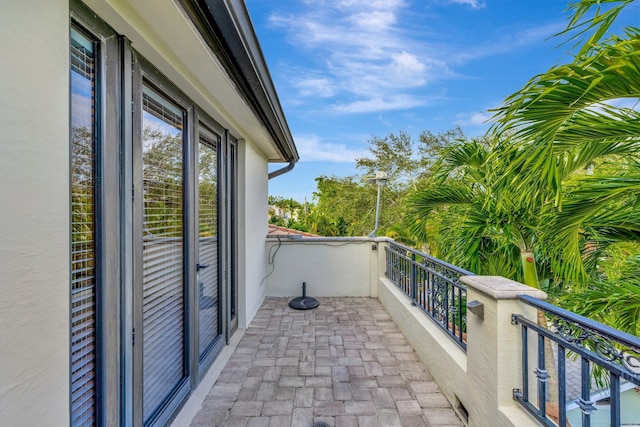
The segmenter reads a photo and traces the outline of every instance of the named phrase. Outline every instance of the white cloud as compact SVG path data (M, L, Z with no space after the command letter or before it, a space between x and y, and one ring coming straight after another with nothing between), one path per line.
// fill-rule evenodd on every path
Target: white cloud
M450 51L449 59L452 64L466 63L475 59L496 55L506 54L515 50L540 43L562 30L567 25L561 21L557 21L552 23L528 28L518 28L517 31L504 30L505 35L501 37L492 39L486 42L464 49Z
M406 14L411 11L409 4L401 0L301 0L303 8L299 11L270 15L270 23L287 34L289 42L297 47L310 62L292 69L287 79L297 93L290 96L299 107L313 102L314 108L328 108L330 112L347 113L376 112L406 109L426 104L418 98L433 98L433 92L437 90L434 82L461 76L452 68L480 58L506 53L540 41L561 30L566 23L559 22L527 28L505 28L489 40L455 47L444 34L436 32L427 21L414 26L415 17L408 20ZM485 6L485 0L440 0L445 2L462 4L477 9ZM348 99L340 104L337 99Z
M333 87L333 83L328 78L320 77L311 77L307 78L303 78L293 83L299 90L300 96L317 96L323 98L327 98L333 96L335 92Z
M382 124L387 127L391 127L392 125L392 123L388 120L383 117L382 114L379 114L378 117L378 121Z
M410 85L419 86L423 85L425 81L425 72L429 68L414 55L404 51L400 53L392 55L392 59L393 61L391 67L397 79Z
M318 135L313 134L309 135L298 135L294 137L295 142L301 158L307 161L324 161L337 163L350 162L354 162L356 158L364 157L368 155L368 150L356 150L348 148L346 143L336 143L324 141Z
M342 10L348 9L357 10L357 11L365 9L380 9L384 10L387 9L392 10L405 5L404 0L341 0L336 2L336 7ZM318 5L318 2L313 0L307 1L313 5ZM326 3L325 1L320 3Z
M355 14L349 17L349 20L357 27L365 28L366 29L375 28L379 30L384 28L388 28L392 25L396 23L397 19L394 13L387 11L373 11L371 12L364 12Z
M472 113L461 113L456 115L456 119L455 124L462 126L487 126L489 125L488 121L491 119L492 115L488 113L484 112L474 112Z
M321 1L309 3L309 8L300 14L271 15L269 22L287 31L291 43L305 49L308 54L316 59L315 68L304 70L289 78L292 84L298 91L298 96L313 98L346 97L355 100L348 104L332 104L338 112L386 111L390 109L402 109L423 104L415 100L414 89L426 87L436 69L440 72L449 70L442 62L433 59L426 55L423 41L413 39L407 34L400 19L406 4L398 0L344 0L336 2Z
M480 0L449 0L449 3L468 5L469 6L473 9L479 9L483 8L487 5L484 1Z
M416 98L409 95L401 95L393 95L386 98L377 97L354 101L349 103L338 103L334 105L334 109L339 112L348 113L365 113L407 109L427 105L427 101L424 99Z

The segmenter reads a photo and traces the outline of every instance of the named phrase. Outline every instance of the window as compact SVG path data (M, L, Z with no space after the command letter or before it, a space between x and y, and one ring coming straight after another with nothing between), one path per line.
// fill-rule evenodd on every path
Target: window
M95 106L96 94L95 42L78 29L74 27L71 32L70 53L71 75L71 145L71 284L71 424L75 426L94 425L96 420L97 361L96 339L97 300L95 192L96 154L96 139Z

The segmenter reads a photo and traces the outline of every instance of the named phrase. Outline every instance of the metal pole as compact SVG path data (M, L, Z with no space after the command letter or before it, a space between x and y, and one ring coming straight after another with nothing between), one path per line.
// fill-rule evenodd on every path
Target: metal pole
M380 206L381 192L381 185L380 181L377 181L378 187L377 197L376 212L375 226L373 231L370 233L368 237L375 237L376 233L378 229L379 221Z

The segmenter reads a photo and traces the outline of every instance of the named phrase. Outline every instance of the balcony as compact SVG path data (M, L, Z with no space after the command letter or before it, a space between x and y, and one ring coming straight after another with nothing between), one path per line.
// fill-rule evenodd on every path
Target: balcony
M477 276L384 238L286 238L267 239L266 248L266 297L248 329L236 334L208 376L173 424L177 426L225 425L362 426L467 425L471 426L640 425L639 398L632 388L640 384L640 340L543 302L545 293L501 277ZM300 295L302 282L306 282L308 294L319 299L320 308L299 312L288 307L290 297ZM540 312L546 314L545 321L537 321ZM604 388L597 378L606 378Z

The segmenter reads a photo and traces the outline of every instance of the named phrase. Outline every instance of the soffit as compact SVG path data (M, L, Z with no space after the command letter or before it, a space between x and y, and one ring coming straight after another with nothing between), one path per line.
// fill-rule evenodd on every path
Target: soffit
M290 161L290 156L275 139L262 118L258 116L234 80L180 5L172 2L159 2L154 0L88 0L85 3L120 34L131 40L132 46L208 114L226 128L238 139L249 141L270 161Z

